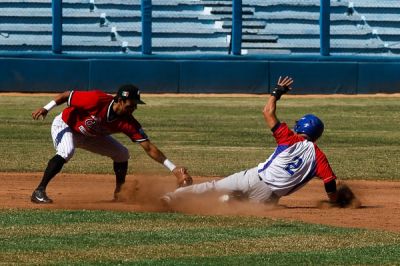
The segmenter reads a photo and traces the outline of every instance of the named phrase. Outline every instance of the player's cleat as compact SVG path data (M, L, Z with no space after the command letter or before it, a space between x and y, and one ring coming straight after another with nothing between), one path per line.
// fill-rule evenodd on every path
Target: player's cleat
M122 193L121 188L122 190L122 185L120 184L119 186L118 183L114 191L113 198L112 202L123 202L127 201L127 200L126 196Z
M31 200L33 203L44 204L48 204L53 203L53 200L49 198L44 190L41 190L37 189L32 193Z
M160 200L163 206L165 207L169 207L171 204L173 200L172 193L166 193L165 195L160 198Z
M122 202L126 201L121 195L121 193L119 192L115 193L117 192L114 192L114 196L112 202Z

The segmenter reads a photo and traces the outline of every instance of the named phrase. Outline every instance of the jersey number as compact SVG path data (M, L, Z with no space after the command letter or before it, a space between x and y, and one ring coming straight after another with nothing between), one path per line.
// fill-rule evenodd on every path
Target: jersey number
M291 175L295 174L294 173L294 169L295 171L298 167L299 168L303 161L301 158L296 156L296 158L295 156L293 162L288 163L285 168L286 171Z

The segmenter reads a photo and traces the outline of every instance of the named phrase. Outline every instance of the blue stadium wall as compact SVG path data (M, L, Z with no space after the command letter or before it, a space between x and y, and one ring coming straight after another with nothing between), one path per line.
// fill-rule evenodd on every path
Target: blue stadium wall
M296 94L334 94L395 93L400 91L400 59L379 57L297 56L183 56L177 57L156 55L131 57L115 57L83 58L76 56L47 56L39 55L27 57L0 57L0 91L35 92L57 92L73 89L86 90L96 88L112 92L121 84L132 83L140 87L143 92L164 93L269 93L280 75L291 75L295 80Z

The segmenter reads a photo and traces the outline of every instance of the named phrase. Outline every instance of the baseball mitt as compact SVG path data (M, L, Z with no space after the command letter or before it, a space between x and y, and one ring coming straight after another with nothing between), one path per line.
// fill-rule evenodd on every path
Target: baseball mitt
M182 167L181 167L174 170L174 173L177 178L177 186L179 187L183 187L187 186L192 185L193 181L192 177L191 177L186 168Z
M350 187L344 184L339 184L336 191L337 196L336 203L339 207L344 208L345 208L351 205L351 202L356 198L353 192L350 188Z
M349 186L343 183L339 183L337 186L337 197L335 202L327 201L319 201L317 205L318 208L322 209L338 207L341 208L360 208L361 204L360 200L356 197L354 193Z
M337 198L336 203L339 207L343 208L350 207L360 207L358 206L357 206L359 201L349 186L345 184L341 183L339 183L337 187Z

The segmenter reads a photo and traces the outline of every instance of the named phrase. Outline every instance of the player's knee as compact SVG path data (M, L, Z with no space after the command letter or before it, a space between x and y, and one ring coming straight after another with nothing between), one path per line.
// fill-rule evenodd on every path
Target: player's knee
M130 156L129 151L126 147L122 147L117 154L115 154L112 158L114 162L125 162L129 160Z
M215 182L216 181L212 181L210 182L206 182L198 184L192 186L192 191L196 194L202 194L208 192L216 191Z
M62 157L65 161L66 164L71 158L72 158L74 154L74 150L69 150L71 151L58 151L57 154L58 155Z

